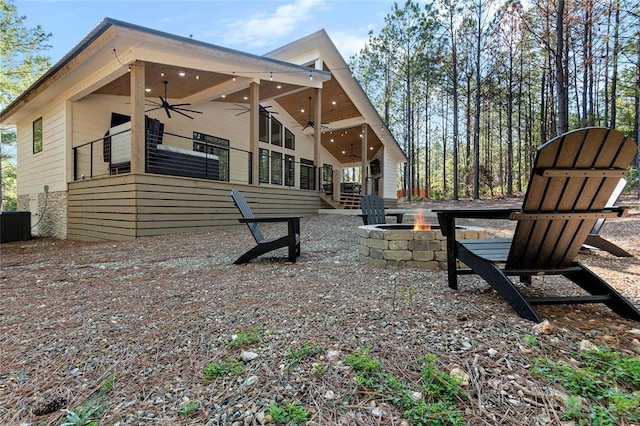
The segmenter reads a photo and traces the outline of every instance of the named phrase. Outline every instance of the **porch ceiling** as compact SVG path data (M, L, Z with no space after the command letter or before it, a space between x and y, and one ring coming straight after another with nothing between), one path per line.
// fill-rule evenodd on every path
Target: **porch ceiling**
M360 163L362 123L361 114L339 83L333 78L324 83L322 91L322 134L321 143L332 155L342 163ZM176 102L224 84L228 84L231 78L228 74L203 71L154 63L145 63L145 84L149 91L146 97L153 98L164 95L164 80L168 81L168 97ZM304 127L309 119L309 99L311 98L311 116L313 121L315 89L261 79L260 90L260 103L267 103L274 99L296 121L283 124L287 127ZM130 74L126 73L94 92L98 94L130 96ZM247 104L246 99L249 95L249 87L242 86L224 97L218 96L211 101ZM382 146L382 142L373 131L369 129L367 158L369 162ZM312 136L314 129L308 128L303 132Z

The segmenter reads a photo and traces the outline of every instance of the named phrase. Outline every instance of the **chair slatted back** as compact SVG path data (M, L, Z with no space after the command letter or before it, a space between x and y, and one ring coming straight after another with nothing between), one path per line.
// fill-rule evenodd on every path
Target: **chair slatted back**
M231 195L235 204L239 210L244 219L255 218L255 217L248 204L243 194L239 191L235 189L231 189ZM248 226L255 240L258 244L264 240L265 238L258 225L258 223L247 223Z
M586 128L564 134L546 143L538 149L528 189L523 204L521 219L517 224L506 268L549 268L570 265L599 217L592 214L603 211L618 183L637 152L637 143L616 130L601 128Z
M370 194L372 195L367 195L361 198L360 203L362 214L367 216L367 224L369 225L386 224L385 210L384 205L384 200L380 197L376 195Z

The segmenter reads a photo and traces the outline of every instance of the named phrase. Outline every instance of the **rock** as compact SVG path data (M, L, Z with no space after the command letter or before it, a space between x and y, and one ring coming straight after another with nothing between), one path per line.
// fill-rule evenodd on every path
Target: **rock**
M545 319L545 320L540 323L536 324L532 327L532 332L537 335L549 335L553 331L553 327L548 320Z
M247 351L243 351L241 354L241 359L245 362L249 362L257 358L258 356L258 354L254 352Z
M385 415L384 410L378 407L372 407L369 411L372 416L381 418L382 417Z
M490 356L494 356L497 355L498 351L492 348L491 348L487 350L487 354Z
M328 390L324 393L323 397L324 399L331 400L335 399L335 394L332 390Z
M592 350L596 350L598 349L596 345L590 341L588 340L582 340L579 345L579 347L581 351Z
M421 392L413 391L410 396L413 401L419 401L423 398L423 394Z
M633 334L640 335L640 329L633 329L629 330L630 333Z
M456 367L451 370L449 374L458 378L461 386L468 386L470 378L469 375L460 368Z
M253 385L259 381L259 377L257 376L250 376L243 382L243 386L248 387Z
M338 350L329 350L326 355L327 360L330 362L336 362L341 358L342 354L342 352Z

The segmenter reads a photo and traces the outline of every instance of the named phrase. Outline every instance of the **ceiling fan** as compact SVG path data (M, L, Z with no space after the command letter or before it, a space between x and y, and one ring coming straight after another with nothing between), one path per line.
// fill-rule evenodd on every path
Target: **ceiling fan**
M308 119L302 128L303 131L310 127L311 128L315 128L315 123L312 119L311 106L311 102L312 98L311 96L307 99L309 99L309 104L308 109L309 113L309 117ZM321 123L321 128L323 127L327 127L328 123Z
M144 112L148 112L160 109L164 109L168 117L171 118L170 111L172 111L182 115L188 118L192 119L194 118L183 112L184 111L194 113L202 114L202 112L184 108L181 107L191 105L190 103L174 104L173 105L168 103L167 90L168 80L163 80L165 90L164 97L159 96L161 102L150 100L147 101L157 106Z
M352 142L351 147L351 151L349 155L348 153L348 157L352 160L357 159L361 158L359 157L361 156L355 153L354 152L354 145Z
M250 107L241 104L235 103L231 103L237 108L230 108L227 110L231 110L240 111L234 116L238 116L241 115L250 111ZM264 106L260 105L260 109L263 109L270 114L278 114L278 112L276 111L269 111L269 107L270 108L274 107L272 105L268 105Z

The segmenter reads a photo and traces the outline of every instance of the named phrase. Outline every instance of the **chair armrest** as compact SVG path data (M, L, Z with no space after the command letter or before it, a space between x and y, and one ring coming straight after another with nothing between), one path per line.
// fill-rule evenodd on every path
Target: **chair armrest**
M245 218L238 218L239 223L248 223L277 222L281 222L298 221L299 223L300 217L298 216L261 216L263 217Z
M508 208L504 209L442 209L434 210L438 217L438 220L442 234L448 238L455 238L455 222L456 218L492 219L511 219L513 213L520 211L520 209L514 208Z
M522 210L518 208L505 208L503 209L437 209L432 211L440 217L441 216L460 218L493 219L510 219L512 214L513 213Z

